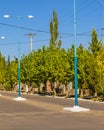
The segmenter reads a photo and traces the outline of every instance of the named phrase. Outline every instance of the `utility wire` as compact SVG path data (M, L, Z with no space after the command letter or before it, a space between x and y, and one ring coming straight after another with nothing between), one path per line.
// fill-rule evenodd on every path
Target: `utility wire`
M25 30L33 31L46 33L51 33L49 31L45 31L33 29L28 28L24 27L20 27L13 25L4 23L0 23L1 25L6 26L12 27L15 28L19 28Z
M17 42L11 42L13 43L0 44L1 45L3 46L8 45L17 45L19 43ZM41 40L37 40L33 41L33 43L42 42L46 41L49 42L49 39L45 39ZM78 37L84 36L91 37L91 34L77 34L77 38ZM25 41L27 42L20 42L21 45L29 43L29 41ZM68 38L70 36L64 36L62 37L61 38L61 39ZM101 35L103 34L99 35L97 36L103 36ZM75 36L73 35L71 36L70 37L71 37Z
M20 27L18 28L25 30L29 30L38 32L47 33L51 33L49 31L45 31L41 30L32 29L24 27ZM4 23L0 23L0 24L4 26L8 26L13 28L17 28L19 27L17 26L13 25ZM58 33L64 35L73 36L75 34L69 33ZM76 34L79 35L85 35L86 33L90 33L92 31L88 31L86 32ZM96 29L96 31L99 30L103 29L101 27L100 29Z

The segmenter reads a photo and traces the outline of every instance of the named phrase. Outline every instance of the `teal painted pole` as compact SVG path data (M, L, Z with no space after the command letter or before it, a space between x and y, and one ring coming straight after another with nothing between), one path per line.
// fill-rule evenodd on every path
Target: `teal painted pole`
M17 19L18 17L18 97L22 96L21 95L21 91L20 82L20 17L18 15Z
M76 48L76 0L74 0L74 82L75 96L75 106L78 106L78 90L77 92L78 88L78 84L77 71L77 61Z
M21 91L20 82L21 79L19 78L21 77L20 72L20 19L24 17L20 16L16 16L8 15L4 15L5 18L13 17L17 18L18 22L18 97L22 96L21 95ZM28 15L28 18L33 18L33 16L32 15Z

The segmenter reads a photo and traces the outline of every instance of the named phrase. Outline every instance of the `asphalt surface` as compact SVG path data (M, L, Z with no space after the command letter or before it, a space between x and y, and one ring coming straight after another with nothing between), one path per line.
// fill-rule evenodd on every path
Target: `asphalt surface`
M5 92L0 92L3 95L1 96L0 97L0 130L104 130L104 103L102 103L92 102L79 100L79 106L87 108L91 109L90 110L89 112L72 112L63 110L64 107L73 107L74 103L74 100L72 99L67 99L54 97L50 97L35 95L30 95L24 94L20 96L27 99L25 100L27 101L15 101L14 98L18 97L17 93Z

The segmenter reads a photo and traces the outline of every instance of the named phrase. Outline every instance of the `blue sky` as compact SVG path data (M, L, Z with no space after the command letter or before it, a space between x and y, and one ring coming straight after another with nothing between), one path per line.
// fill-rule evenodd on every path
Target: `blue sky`
M61 35L62 43L62 47L66 49L71 47L72 43L74 43L74 35L73 37L74 32L73 25L74 27L73 20L73 1L75 0L11 0L13 1L7 0L0 0L0 37L4 35L5 39L0 39L0 50L3 56L7 57L9 55L12 59L15 55L17 58L18 54L18 46L17 44L19 39L21 43L21 47L20 52L21 52L21 56L24 54L28 54L30 51L30 44L29 37L24 35L30 33L37 34L37 35L33 37L33 50L36 50L42 47L43 45L48 46L49 44L50 35L49 30L49 25L50 21L52 18L52 13L54 9L57 13L59 24L58 30L59 32L59 38ZM97 30L99 39L103 38L102 37L102 29L104 20L103 19L104 0L76 0L76 6L77 26L77 34L81 34L82 35L77 35L77 47L81 42L85 48L88 47L89 41L90 43L91 38L90 33L91 35L92 28L95 28ZM12 27L7 25L19 26L18 25L18 20L15 16L22 16L24 17L20 19L20 26L28 29L21 29L19 34L18 32L18 28ZM9 17L11 18L7 19L2 16L6 14L8 14L13 16L15 17ZM33 19L29 19L28 20L27 15L33 15L34 17ZM19 37L20 34L20 39Z

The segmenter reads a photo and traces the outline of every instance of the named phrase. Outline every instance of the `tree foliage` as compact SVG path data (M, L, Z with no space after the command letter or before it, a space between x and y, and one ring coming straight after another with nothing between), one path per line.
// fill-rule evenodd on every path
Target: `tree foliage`
M91 38L91 42L89 44L89 48L90 52L94 54L96 57L97 53L98 52L101 50L102 46L101 40L100 42L98 39L97 33L95 29L92 30Z
M5 59L0 52L0 85L2 85L5 81L5 72L6 74L5 68L6 66Z
M56 11L53 11L53 17L51 21L50 22L50 36L51 34L50 42L50 46L54 47L55 49L56 47L60 48L62 43L61 40L57 41L59 35L58 30L58 20L57 16Z
M58 28L58 20L57 15L55 11L53 11L53 17L51 21L50 22L50 35L51 35L49 47L44 46L41 48L21 57L20 63L21 71L21 83L25 83L31 86L33 85L33 83L38 86L42 83L45 84L47 80L49 80L53 83L57 82L60 83L66 84L69 82L73 82L74 84L74 45L72 44L71 48L65 49L61 48L61 40L58 41L58 35L59 37ZM103 88L104 68L104 47L101 42L98 38L97 33L95 29L93 29L91 35L91 40L89 44L88 48L83 48L85 47L81 44L77 47L78 67L77 65L78 75L78 85L80 89L89 88L93 95L96 91L96 93L101 93L103 92ZM17 83L18 71L18 60L19 59L15 58L11 61L9 56L6 62L5 57L4 58L0 52L0 86L4 86L8 89L12 89Z

